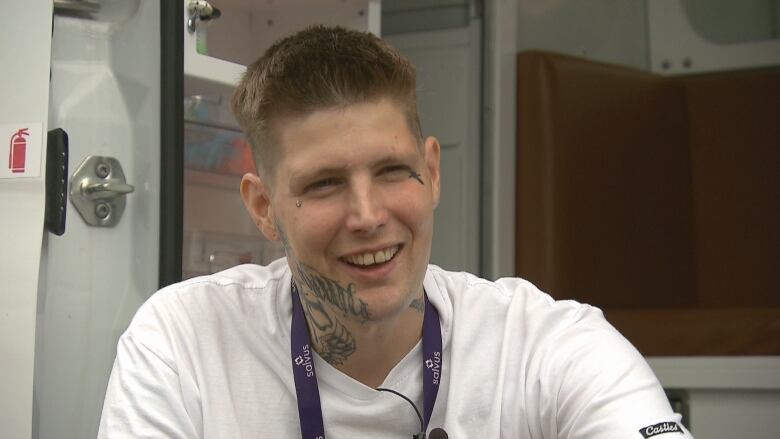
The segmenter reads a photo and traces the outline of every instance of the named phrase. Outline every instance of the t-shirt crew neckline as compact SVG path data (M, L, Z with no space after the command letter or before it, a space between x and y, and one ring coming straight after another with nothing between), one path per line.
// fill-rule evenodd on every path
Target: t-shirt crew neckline
M383 395L382 393L356 380L342 372L319 356L315 351L314 358L318 382L321 387L326 386L350 398L361 401L370 401ZM422 344L419 340L414 348L392 369L380 387L396 390L404 387L410 376L415 376L416 369L421 367L422 359Z
M383 394L345 374L320 357L317 353L313 352L317 377L319 386L327 386L349 397L362 401L368 401L378 397ZM417 369L422 368L422 339L407 354L390 372L380 387L390 388L395 390L402 387L410 376L416 376ZM279 318L279 325L289 346L291 336L290 329L292 310L291 272L288 266L281 280L283 287L277 289L277 314ZM429 300L439 313L443 345L443 349L447 350L448 340L448 324L450 317L446 299L441 292L431 274L429 266L424 279L423 285Z

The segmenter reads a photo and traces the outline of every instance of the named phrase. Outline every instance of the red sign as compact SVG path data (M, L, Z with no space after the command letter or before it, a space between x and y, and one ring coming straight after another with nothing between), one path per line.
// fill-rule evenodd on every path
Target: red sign
M14 173L21 173L25 171L26 153L27 145L26 136L29 136L28 128L21 128L10 138L9 165L9 169Z

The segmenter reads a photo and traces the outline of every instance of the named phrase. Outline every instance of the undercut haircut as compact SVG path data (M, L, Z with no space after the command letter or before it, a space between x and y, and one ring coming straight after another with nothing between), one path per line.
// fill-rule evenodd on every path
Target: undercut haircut
M249 138L258 172L263 176L274 176L273 167L279 158L278 129L284 119L305 116L317 111L343 107L353 104L378 101L383 98L390 98L404 111L410 130L422 145L422 139L416 101L416 75L414 66L395 49L373 34L339 27L313 26L276 42L256 61L248 67L232 97L232 110L242 128Z

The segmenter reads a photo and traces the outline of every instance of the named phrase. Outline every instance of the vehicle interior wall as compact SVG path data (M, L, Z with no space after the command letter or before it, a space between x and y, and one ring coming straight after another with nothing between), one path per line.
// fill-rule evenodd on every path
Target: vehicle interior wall
M540 178L548 172L555 183L572 189L583 172L613 172L596 176L593 187L629 196L622 184L645 193L646 198L623 197L621 210L602 197L597 209L586 210L582 200L554 185L532 195L550 202L549 214L559 220L547 223L546 236L530 236L517 229L517 273L530 268L545 283L559 266L542 256L582 240L592 243L591 251L572 256L567 264L608 262L586 290L570 282L570 295L606 306L607 316L644 350L663 385L674 390L678 406L687 407L687 420L695 436L726 439L730 437L773 438L780 427L775 414L780 410L780 358L777 351L777 285L770 275L778 269L777 156L778 133L776 127L779 51L767 51L777 44L777 1L765 1L737 2L680 2L677 6L686 13L706 12L690 21L683 35L654 25L649 1L545 2L516 0L517 53L533 49L570 55L588 75L608 62L611 73L594 82L561 66L541 68L544 79L534 82L546 89L547 108L534 96L518 96L518 110L526 109L525 115L517 115L517 146L532 140L533 134L523 130L523 123L540 123L549 116L548 125L534 128L549 143L569 150L585 162L557 157L564 151L536 145L536 157L517 157L517 183L522 184L525 170ZM614 216L599 224L599 210L625 218L645 214L660 230L640 221L619 226L628 233L646 232L633 243L624 241L603 246L602 236L577 237L582 233L576 217L567 217L578 204L602 233L614 233ZM595 297L625 275L637 276L636 267L653 274L657 268L676 283L647 282L641 296L616 287L610 297ZM677 49L667 64L651 60L658 37ZM648 265L648 248L662 244L670 246L660 266ZM697 50L707 48L707 57L723 64L694 72L705 55ZM634 97L622 113L611 106L631 92ZM551 284L551 293L560 294L558 286L571 280L559 275ZM535 215L518 205L518 222ZM691 41L690 33L697 44L693 49L679 42ZM630 251L634 243L645 248L645 253ZM653 278L644 276L631 280L636 285ZM625 82L630 75L636 83L633 91ZM624 158L632 158L622 166L611 167ZM647 142L661 141L653 151ZM515 108L504 105L503 110L514 114ZM758 55L752 68L749 61L754 53ZM626 130L638 129L632 139ZM641 112L640 120L630 117Z
M646 355L780 355L776 322L780 320L780 302L774 293L780 286L773 274L780 246L772 227L780 221L777 167L780 130L775 122L775 107L780 98L780 69L728 72L690 77L673 77L547 52L522 52L518 58L518 90L517 271L558 298L572 298L604 308L609 319Z

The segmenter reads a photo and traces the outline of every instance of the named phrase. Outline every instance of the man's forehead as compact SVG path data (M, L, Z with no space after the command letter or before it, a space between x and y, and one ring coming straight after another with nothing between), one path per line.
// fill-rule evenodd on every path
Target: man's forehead
M383 126L389 118L398 122L406 122L410 114L409 108L397 99L389 96L361 101L334 105L299 113L278 114L269 120L269 128L278 140L296 133L304 126L316 131L326 129L336 124L345 125L364 125L373 122L377 123L380 118ZM415 110L410 112L416 114Z
M359 162L376 164L386 161L409 161L422 157L423 147L418 131L413 129L406 106L391 97L384 97L374 100L330 107L298 115L277 115L267 125L273 152L272 165L269 169L274 185L288 180L293 172L298 176L302 173L343 170ZM284 174L284 178L277 178Z
M377 102L362 103L316 111L302 116L281 118L276 121L274 128L275 142L280 154L310 153L313 148L325 146L332 149L338 149L344 146L357 152L362 148L379 146L385 149L405 149L406 144L418 146L419 138L408 125L406 115L398 105L392 102L381 101Z
M402 151L397 148L388 147L380 150L364 154L355 154L348 156L328 156L316 161L304 160L297 161L293 159L287 161L289 175L291 179L302 178L313 175L343 173L362 168L372 169L395 164L415 164L420 158L420 153L416 148L410 151Z

